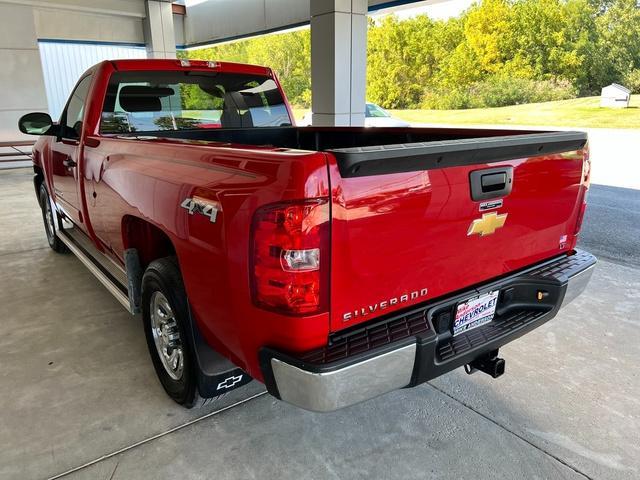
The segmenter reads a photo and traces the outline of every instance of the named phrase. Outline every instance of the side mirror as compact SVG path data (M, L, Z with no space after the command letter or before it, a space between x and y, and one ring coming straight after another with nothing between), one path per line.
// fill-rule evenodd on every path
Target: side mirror
M53 124L52 120L49 114L41 112L34 112L23 115L18 122L18 128L22 133L34 135L41 135L46 134Z

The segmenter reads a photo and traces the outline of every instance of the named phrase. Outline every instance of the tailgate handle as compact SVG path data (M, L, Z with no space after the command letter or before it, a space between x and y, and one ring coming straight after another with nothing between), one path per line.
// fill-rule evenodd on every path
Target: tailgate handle
M476 201L496 198L506 196L510 194L513 184L513 167L501 167L474 171L470 173L470 183L472 200Z
M501 190L504 190L507 181L506 174L507 173L502 172L498 173L486 174L481 175L481 187L483 193L493 192Z

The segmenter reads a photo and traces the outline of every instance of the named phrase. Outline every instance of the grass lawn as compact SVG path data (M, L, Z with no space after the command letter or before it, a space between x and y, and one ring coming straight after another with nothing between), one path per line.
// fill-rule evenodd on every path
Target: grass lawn
M467 124L520 125L597 128L633 128L640 129L640 95L632 95L631 108L625 109L599 108L600 97L590 97L561 101L493 108L461 110L389 110L393 116L410 122L421 123L446 124ZM308 109L294 108L294 115L297 120L301 119Z
M632 95L631 108L621 109L599 108L600 97L588 97L569 100L493 108L461 110L391 110L392 115L410 122L423 123L519 125L598 128L640 128L640 95Z

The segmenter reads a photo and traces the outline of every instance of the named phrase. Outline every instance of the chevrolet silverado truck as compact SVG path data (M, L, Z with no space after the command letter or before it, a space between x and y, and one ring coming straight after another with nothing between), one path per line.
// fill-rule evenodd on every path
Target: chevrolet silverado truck
M586 288L597 259L576 247L589 189L590 171L586 134L578 132L421 128L296 127L290 107L274 73L269 68L221 62L174 60L120 60L100 62L80 77L57 123L46 113L29 113L18 121L21 132L40 135L33 149L34 183L49 244L55 252L72 252L132 314L140 313L153 366L168 396L187 408L199 406L254 379L264 383L271 396L312 411L332 411L398 389L415 386L457 368L500 376L506 367L498 348L547 322Z

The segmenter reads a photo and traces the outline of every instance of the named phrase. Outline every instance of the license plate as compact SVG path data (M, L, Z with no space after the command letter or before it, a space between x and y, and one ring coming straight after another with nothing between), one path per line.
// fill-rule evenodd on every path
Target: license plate
M483 295L468 300L462 303L458 304L455 318L453 332L454 336L478 327L490 322L494 318L499 291L491 291Z

